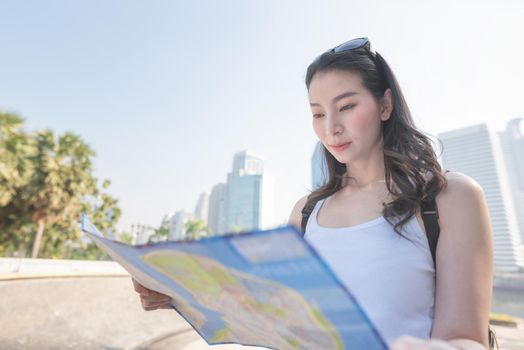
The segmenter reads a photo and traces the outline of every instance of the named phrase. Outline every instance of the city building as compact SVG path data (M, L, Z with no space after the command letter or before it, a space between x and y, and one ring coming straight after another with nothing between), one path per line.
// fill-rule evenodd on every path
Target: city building
M264 173L264 158L249 151L244 151L234 154L233 169L227 176L225 210L226 215L225 218L226 223L225 228L227 232L235 232L271 228L274 224L273 220L274 202L274 179L271 175Z
M524 119L520 118L516 118L508 122L505 130L498 133L500 140L505 161L507 173L515 211L517 219L518 230L520 234L522 243L524 240Z
M151 237L154 233L154 228L150 226L146 225L138 224L132 224L131 227L131 231L130 233L132 237L132 243L138 245L145 244L148 242L150 235Z
M439 134L439 138L443 144L442 162L444 169L465 174L476 180L483 189L486 197L493 231L494 261L495 270L508 271L517 271L524 266L524 260L521 247L521 242L511 194L501 149L497 136L489 130L485 123L473 126L454 130Z
M199 197L194 213L179 211L170 218L169 235L170 240L186 239L186 223L192 220L202 220L209 231L206 235L213 235L252 230L268 229L274 227L274 177L264 172L264 157L247 150L234 154L232 171L227 174L227 183L219 183L214 186L210 194L204 192Z
M199 219L203 221L207 226L208 222L209 200L209 194L205 192L203 192L199 197L195 210L195 216Z
M265 160L263 156L258 155L248 150L237 152L234 156L232 173L240 175L259 175L264 173L264 164Z
M226 184L222 183L217 183L213 188L209 197L208 224L208 228L211 235L219 234L226 232L226 212L225 214L226 206Z
M189 221L197 219L193 212L192 213L181 210L176 212L171 218L169 229L169 240L182 240L186 238L186 225Z

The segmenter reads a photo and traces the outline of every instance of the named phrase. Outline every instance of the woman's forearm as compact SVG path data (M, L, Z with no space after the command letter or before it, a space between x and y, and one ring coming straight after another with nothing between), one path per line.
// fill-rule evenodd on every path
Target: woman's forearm
M471 339L459 338L461 339L456 339L448 340L447 342L453 346L459 349L464 350L486 350L486 347L480 343L472 340Z
M470 339L462 338L453 339L445 341L441 339L433 338L429 339L422 339L409 336L403 336L395 341L391 346L389 350L486 350L486 347L479 343Z

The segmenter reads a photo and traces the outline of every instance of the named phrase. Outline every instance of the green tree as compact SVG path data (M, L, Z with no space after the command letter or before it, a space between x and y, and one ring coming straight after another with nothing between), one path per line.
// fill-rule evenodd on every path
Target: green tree
M33 172L33 165L28 158L34 154L34 146L31 139L22 129L23 123L23 119L11 113L0 112L0 218L0 230L9 228L16 221L20 222L22 218L20 216L21 212L16 208L7 206L15 199L16 195L28 182Z
M166 226L160 226L154 230L154 234L149 237L148 242L149 243L153 243L167 240L169 235L169 228Z
M241 233L249 230L247 230L247 229L242 226L236 225L231 229L232 234L233 233Z
M128 232L124 232L120 234L119 241L120 241L127 244L132 245L133 243L134 238L132 234Z
M75 220L71 221L68 229L56 230L56 224L48 231L47 229L42 249L43 256L57 255L65 258L91 260L110 260L109 256L81 232L79 220L82 214L78 212ZM104 192L110 185L110 182L107 180L102 182L100 190L97 186L93 194L83 199L82 209L93 223L105 237L111 238L115 236L116 228L116 223L120 220L121 212L117 200ZM63 237L59 244L48 248L48 242L53 241L57 242L59 237ZM62 240L65 237L70 237L71 242Z
M34 170L34 166L30 159L35 150L33 141L22 129L24 121L22 118L14 114L0 111L0 224L0 254L3 255L12 253L18 251L19 247L27 245L30 240L31 229L27 225L30 221L30 219L23 210L15 205L17 194L27 185ZM12 234L16 232L19 234Z
M209 230L206 225L202 220L198 219L193 219L195 220L190 220L185 224L186 236L189 239L196 239L209 234Z
M38 131L35 138L36 153L31 159L35 166L35 171L25 190L21 192L20 199L21 204L30 216L33 223L38 227L33 243L31 257L36 258L40 249L41 241L46 224L53 224L59 222L74 222L82 208L82 199L89 195L96 194L96 180L93 176L91 158L95 153L78 136L68 132L57 138L51 130Z
M154 230L154 234L149 238L148 243L153 243L167 240L169 236L169 216L165 215L160 226Z
M74 246L69 253L64 256L70 259L83 260L111 260L109 256L94 243L90 242L84 243L85 242L79 243L77 242Z
M41 250L44 257L66 257L73 252L81 252L82 247L96 252L97 248L93 246L81 247L87 244L80 240L79 222L82 210L86 212L95 225L104 233L112 233L121 213L116 200L105 192L110 185L109 181L103 181L100 187L97 180L93 175L92 160L94 153L89 146L76 135L69 133L56 137L52 131L47 130L29 134L22 131L23 119L13 114L0 112L0 196L0 255L15 254L23 257L31 246L31 256L36 258Z

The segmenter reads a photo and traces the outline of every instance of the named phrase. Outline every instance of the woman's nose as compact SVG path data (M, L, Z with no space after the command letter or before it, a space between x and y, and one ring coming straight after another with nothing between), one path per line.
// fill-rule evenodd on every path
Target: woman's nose
M326 130L328 134L338 134L342 132L343 131L343 127L337 117L332 115L328 115L326 119L327 124L326 126Z

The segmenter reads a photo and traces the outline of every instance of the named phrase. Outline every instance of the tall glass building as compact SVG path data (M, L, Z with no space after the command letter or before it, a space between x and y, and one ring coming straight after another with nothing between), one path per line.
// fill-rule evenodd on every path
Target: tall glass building
M209 194L205 192L204 192L200 194L200 195L195 208L195 212L194 212L196 217L201 220L207 225L208 225L209 198Z
M501 149L496 135L490 132L486 124L481 124L439 134L443 147L442 160L444 169L465 174L476 180L483 189L486 197L493 231L494 257L494 265L495 269L506 271L515 271L524 266L524 261L521 247L521 243L509 185Z
M223 183L219 183L214 186L211 192L209 199L208 226L211 234L217 234L226 232L225 209L226 211L226 192L227 186Z
M508 122L505 130L498 133L500 139L508 176L510 188L512 194L513 202L517 218L518 228L522 240L524 243L524 119L518 118Z
M171 219L169 229L169 233L168 240L182 240L186 238L186 225L188 222L196 219L194 213L187 212L183 210L175 212Z
M226 226L225 228L227 232L235 232L271 228L274 224L273 214L274 208L274 179L271 175L264 173L264 158L249 151L244 151L234 154L233 169L227 176L226 195Z

